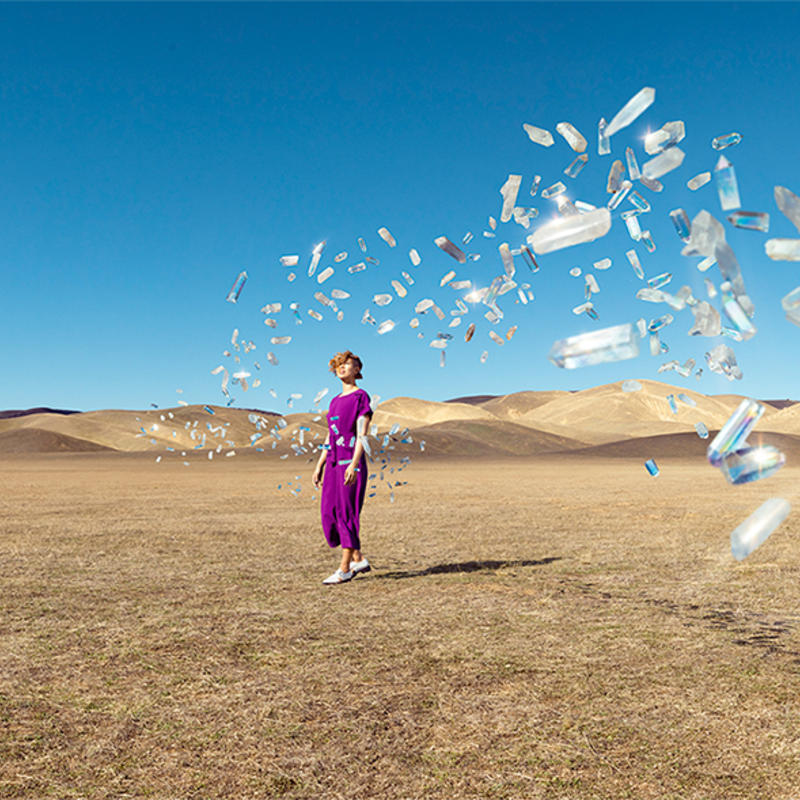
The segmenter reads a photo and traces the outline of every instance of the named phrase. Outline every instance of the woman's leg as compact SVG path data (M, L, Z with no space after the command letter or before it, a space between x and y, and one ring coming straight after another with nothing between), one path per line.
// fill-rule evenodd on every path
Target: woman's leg
M347 572L350 571L350 564L354 552L354 548L350 548L342 547L342 557L339 569L343 572Z

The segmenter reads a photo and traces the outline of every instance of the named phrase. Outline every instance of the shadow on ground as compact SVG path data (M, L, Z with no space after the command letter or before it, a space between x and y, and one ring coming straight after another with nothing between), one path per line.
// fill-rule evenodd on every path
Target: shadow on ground
M399 579L421 577L438 574L455 573L466 573L497 570L502 568L519 567L525 567L545 565L562 559L559 557L548 557L538 560L488 560L441 564L417 570L403 571L393 571L380 574L374 577L378 579Z

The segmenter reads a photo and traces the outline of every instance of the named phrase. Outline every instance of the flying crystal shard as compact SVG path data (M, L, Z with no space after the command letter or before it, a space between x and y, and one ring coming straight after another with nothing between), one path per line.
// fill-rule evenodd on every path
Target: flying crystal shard
M733 557L740 561L757 549L786 518L790 514L791 507L789 502L780 498L771 498L766 501L751 515L731 532L731 550Z
M609 269L612 265L612 260L609 258L604 258L593 263L594 268L598 270L604 270Z
M588 161L588 157L584 152L575 158L564 170L564 174L571 178L576 178Z
M561 368L571 369L601 363L619 361L636 357L639 353L638 340L635 336L632 324L628 323L582 334L555 341L548 356L552 363Z
M723 458L720 468L727 481L732 484L737 485L751 482L771 476L785 464L785 456L778 448L771 445L762 445L758 447L745 447L729 454Z
M631 181L634 181L640 179L641 173L635 154L632 148L628 146L625 151L625 154L628 172L628 176Z
M642 288L637 291L636 298L643 301L657 303L665 302L665 293L658 289Z
M722 305L725 315L740 334L742 340L747 340L751 338L756 334L757 330L739 303L729 291L724 291L723 296Z
M681 141L685 138L685 127L683 121L679 120L665 123L659 130L647 134L644 144L645 152L651 155L660 153Z
M395 291L397 295L401 298L405 297L407 294L407 290L400 282L396 280L392 280L391 284Z
M716 258L716 247L718 243L725 241L725 232L721 223L705 210L701 210L692 220L690 228L690 239L680 253L685 256L698 255Z
M691 230L688 216L683 208L678 208L668 212L679 238L685 242L689 241L691 234Z
M409 252L409 257L411 262L413 266L417 266L421 263L421 259L418 252L415 248L411 248Z
M538 272L540 268L538 264L532 251L526 246L522 246L521 249L522 257L526 264L533 273Z
M649 334L649 347L651 356L655 356L660 355L663 351L658 332Z
M593 303L588 301L574 307L572 310L572 313L578 315L589 312L594 309Z
M672 273L665 272L647 280L647 285L652 289L659 289L663 286L667 285L672 279Z
M563 195L559 195L555 199L558 207L558 211L561 216L573 216L580 213L573 203Z
M524 122L523 127L532 142L539 144L545 147L550 147L554 142L553 135L547 130Z
M717 290L712 281L708 278L704 278L704 282L709 299L712 299L717 296Z
M548 187L542 191L542 197L546 199L556 196L566 191L566 187L564 183L559 181Z
M668 403L673 414L677 414L678 410L674 395L672 394L668 394L666 400L667 398Z
M656 463L653 459L649 459L644 462L644 465L648 473L653 477L657 477L660 471Z
M629 380L624 380L621 385L621 390L624 392L629 393L641 391L643 387L641 383L635 380Z
M299 256L295 255L288 255L286 256L281 256L280 261L283 266L289 267L297 265L299 261Z
M235 281L226 298L227 302L235 303L237 302L248 276L246 271L240 272Z
M625 222L630 237L635 241L640 241L642 233L639 221L638 220L638 215L626 217Z
M287 344L291 342L292 336L277 336L270 339L272 344Z
M309 266L307 276L312 277L316 270L326 243L326 240L322 240L312 249L312 257Z
M596 210L597 206L580 200L576 200L574 204L577 209L582 213L590 211Z
M707 458L712 465L718 467L726 456L745 446L747 437L765 410L765 406L753 399L744 398L714 439L707 448Z
M343 290L337 289L333 289L331 292L331 296L336 299L346 299L350 297L350 293Z
M373 301L376 305L381 306L387 305L392 302L393 298L391 294L381 293L373 295Z
M367 263L361 262L357 263L348 267L348 273L353 274L367 269L366 264Z
M390 331L395 327L395 323L391 320L385 320L378 325L377 329L377 333L380 335L384 334Z
M626 257L628 258L629 262L635 273L640 280L644 280L644 274L638 255L635 250L632 249L626 252Z
M741 205L737 182L734 167L725 157L721 155L714 169L714 176L721 207L723 211L738 209Z
M631 123L647 109L653 102L655 98L655 89L651 87L645 87L631 97L627 102L617 113L612 119L608 125L605 132L606 136L610 138L617 132Z
M679 167L683 162L685 155L684 151L675 146L667 149L658 155L647 161L642 166L642 176L651 179L656 179Z
M712 337L720 334L721 326L721 318L719 312L706 301L701 301L691 307L692 312L694 316L694 326L689 330L688 335L692 336L697 335Z
M392 248L396 246L396 240L386 227L382 227L377 230L379 236Z
M723 241L715 247L715 255L720 273L725 280L731 283L732 291L737 300L749 318L754 315L754 306L747 293L744 285L739 264L733 251L727 242Z
M640 338L644 338L647 333L647 326L644 318L639 318L636 322L637 330L639 334Z
M610 168L607 181L607 193L613 194L619 191L621 187L624 173L624 167L621 160L614 160Z
M489 335L492 340L499 345L504 345L504 339L493 331L489 331Z
M472 240L474 237L471 231L468 231L462 238L462 243L465 244L469 244Z
M732 214L728 215L727 219L736 227L751 230L756 230L762 232L768 232L769 228L769 214L762 212L736 211Z
M702 422L697 422L694 426L698 436L702 439L708 438L709 432L707 426Z
M611 225L611 217L608 208L601 208L594 211L567 217L560 218L539 227L527 240L532 247L535 253L539 255L586 242L594 240L607 234Z
M687 183L687 187L692 191L695 191L710 182L711 178L711 173L707 171L698 174L690 179Z
M515 206L521 182L521 175L509 174L506 181L500 189L500 193L503 198L500 220L502 222L508 222L512 216L514 206Z
M510 279L515 275L515 268L512 256L509 247L507 243L503 243L498 248L506 274Z
M607 208L611 211L616 209L628 195L628 194L632 188L632 183L626 179L622 181L620 189L612 195L607 204Z
M696 407L696 401L683 393L679 393L676 398L686 405L692 407Z
M415 307L415 313L419 314L424 313L433 307L434 303L433 300L427 298L418 302Z
M309 309L308 314L313 318L318 321L322 321L324 317L320 313L313 309Z
M476 328L475 323L470 323L465 333L465 342L469 342L472 338L474 334Z
M559 122L556 127L557 132L562 136L573 150L578 153L583 153L587 147L587 141L583 135L569 122Z
M542 179L540 175L536 174L538 175L534 175L530 189L530 195L535 196L537 192L540 185Z
M466 255L457 246L446 237L440 236L434 240L435 244L442 250L460 263L466 263Z
M320 285L322 283L329 278L334 274L334 269L328 265L322 272L317 275L317 280Z
M788 320L799 326L800 326L800 285L782 298L781 304Z
M711 142L713 150L721 150L739 143L742 139L741 133L733 132L728 134L716 137Z
M660 330L673 322L674 318L671 314L666 314L651 321L648 326L648 331L652 333L656 332Z
M642 175L639 180L641 184L650 190L656 193L663 191L663 184L656 179L650 178L646 176Z
M716 264L716 259L713 255L707 257L700 261L697 265L697 269L703 273Z
M793 261L800 261L800 239L778 238L767 240L765 244L765 251L767 256L772 260Z
M440 280L440 287L442 287L449 282L456 276L456 272L451 270L444 275Z
M580 276L582 271L580 267L576 266L569 270L569 274L574 277L576 277Z
M610 154L610 140L606 134L607 124L605 118L601 118L598 123L598 156L606 155Z
M800 198L793 192L787 188L782 186L774 186L774 193L775 200L780 210L793 224L800 232Z
M591 273L588 273L584 276L585 280L585 285L590 295L593 293L600 293L600 288L595 278Z

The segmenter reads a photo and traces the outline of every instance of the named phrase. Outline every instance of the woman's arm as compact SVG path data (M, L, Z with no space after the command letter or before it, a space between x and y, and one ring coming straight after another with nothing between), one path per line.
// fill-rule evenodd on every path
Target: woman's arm
M355 482L355 471L364 452L363 438L365 437L368 423L372 413L358 416L356 423L357 434L355 447L351 462L348 467L345 474L345 483L347 484Z
M324 467L327 460L330 442L330 430L327 435L320 454L317 465L317 470L320 470Z

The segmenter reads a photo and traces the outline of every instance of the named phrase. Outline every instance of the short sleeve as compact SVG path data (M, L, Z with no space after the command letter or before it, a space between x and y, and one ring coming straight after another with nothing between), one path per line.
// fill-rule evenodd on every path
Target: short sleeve
M362 390L359 394L356 418L363 415L367 415L368 416L372 414L371 404L370 398L367 392Z

